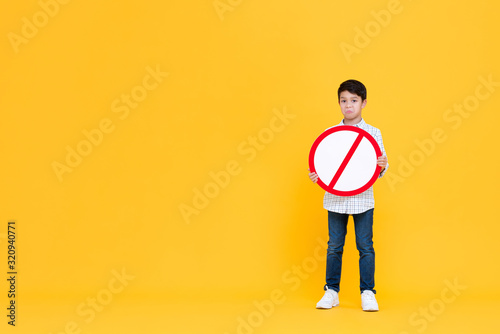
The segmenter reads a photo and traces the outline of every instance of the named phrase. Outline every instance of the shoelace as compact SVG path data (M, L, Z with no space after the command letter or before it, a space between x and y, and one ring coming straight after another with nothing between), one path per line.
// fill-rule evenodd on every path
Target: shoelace
M328 299L328 300L333 299L333 295L332 291L334 290L328 289L328 286L325 294L323 298Z
M363 293L363 295L371 301L375 300L374 295L371 293Z

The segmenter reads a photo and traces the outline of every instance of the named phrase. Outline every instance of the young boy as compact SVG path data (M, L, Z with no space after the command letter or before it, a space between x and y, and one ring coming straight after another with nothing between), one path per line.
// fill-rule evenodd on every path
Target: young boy
M372 238L373 234L373 217L374 205L373 186L358 195L342 197L326 192L323 201L324 207L328 212L329 239L327 253L325 294L317 304L315 308L328 309L339 305L338 295L341 273L342 257L349 214L353 216L355 228L356 244L360 256L359 261L361 299L363 311L378 311L378 305L376 300L374 287L375 255ZM341 84L338 90L338 99L341 111L344 117L340 125L347 125L359 127L372 135L380 147L382 154L377 160L377 164L382 168L379 177L383 176L388 166L387 160L380 130L365 123L362 117L362 110L366 105L367 90L361 82L354 80L347 80ZM309 173L309 177L315 184L318 179L317 173Z

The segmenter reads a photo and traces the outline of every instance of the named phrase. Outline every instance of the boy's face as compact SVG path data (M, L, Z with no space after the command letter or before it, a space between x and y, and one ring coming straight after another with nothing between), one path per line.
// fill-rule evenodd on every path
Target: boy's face
M351 125L357 124L362 119L361 112L367 102L366 98L364 102L359 95L353 94L348 91L342 91L340 94L339 103L342 113L344 117L344 124Z

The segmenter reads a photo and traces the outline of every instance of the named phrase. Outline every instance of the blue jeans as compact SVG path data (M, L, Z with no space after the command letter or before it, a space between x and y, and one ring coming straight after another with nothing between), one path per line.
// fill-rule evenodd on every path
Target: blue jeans
M359 256L360 288L361 292L365 290L370 290L375 293L374 287L375 255L372 238L373 236L373 209L361 213L352 215L354 220L355 227L356 245L359 252ZM329 237L327 253L326 278L325 291L327 287L338 292L340 283L343 251L349 214L342 214L328 211Z

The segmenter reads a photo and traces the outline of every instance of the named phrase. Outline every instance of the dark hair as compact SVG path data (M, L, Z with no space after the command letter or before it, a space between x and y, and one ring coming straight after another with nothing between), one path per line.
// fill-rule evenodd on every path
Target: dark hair
M338 92L338 98L340 101L340 96L341 92L346 91L347 91L352 94L355 94L361 97L362 101L366 100L367 95L367 91L365 86L360 82L356 80L347 80L342 83L339 87Z

